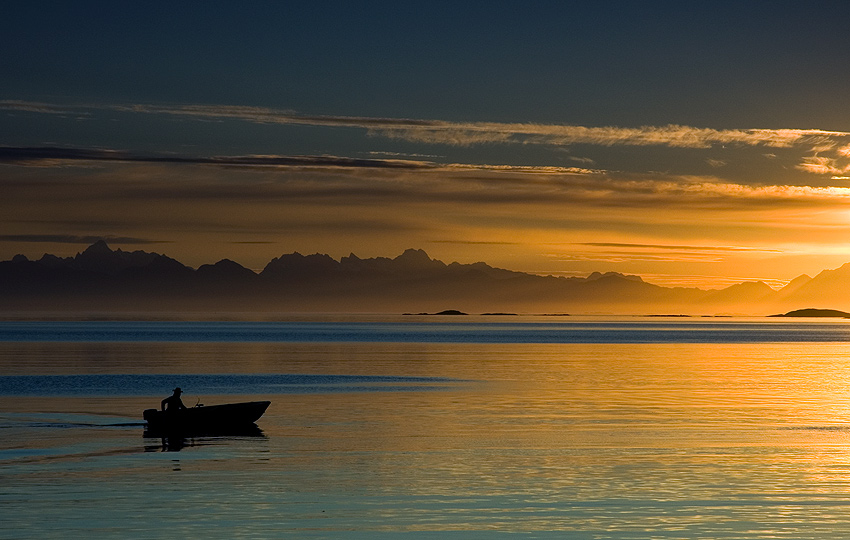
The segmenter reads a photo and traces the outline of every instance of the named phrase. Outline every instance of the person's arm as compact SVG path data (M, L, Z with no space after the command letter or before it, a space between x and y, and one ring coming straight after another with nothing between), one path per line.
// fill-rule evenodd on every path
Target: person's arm
M166 403L167 403L169 398L166 398L161 401L161 411L164 411L165 409Z

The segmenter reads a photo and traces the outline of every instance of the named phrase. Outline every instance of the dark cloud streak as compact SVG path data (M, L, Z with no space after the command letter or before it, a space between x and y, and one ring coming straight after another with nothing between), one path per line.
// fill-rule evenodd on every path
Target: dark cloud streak
M45 234L21 234L19 235L0 235L0 241L10 242L35 243L91 244L101 240L111 243L122 244L131 244L144 245L153 244L170 243L170 241L152 240L140 238L105 235L89 235L85 236L73 235Z
M205 165L260 167L293 167L297 166L318 167L371 168L406 169L425 169L438 167L434 163L420 161L361 159L332 156L225 156L203 157L135 154L128 152L104 149L82 149L51 147L0 147L0 163L20 165L51 163L59 161L97 161Z
M712 252L762 252L781 253L781 250L745 247L723 246L694 246L674 245L652 244L618 243L596 242L591 242L587 243L574 243L570 245L577 245L593 247L627 248L640 249L653 249L683 251Z
M520 242L496 241L482 241L460 240L431 240L430 243L439 244L448 244L471 245L520 245Z

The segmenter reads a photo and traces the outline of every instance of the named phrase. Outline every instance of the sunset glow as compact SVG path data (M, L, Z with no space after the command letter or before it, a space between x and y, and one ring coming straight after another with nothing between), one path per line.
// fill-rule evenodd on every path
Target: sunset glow
M477 80L511 86L523 61L505 55L492 72L462 55L443 66L454 76L452 84L422 64L412 77L432 90L427 98L399 79L402 103L370 83L347 83L342 73L311 82L303 66L265 64L245 86L265 84L262 78L284 77L288 82L271 98L234 91L168 92L165 74L136 93L112 87L107 97L84 88L61 94L63 74L48 67L39 82L11 72L0 87L0 179L2 183L0 260L22 253L34 259L46 252L68 257L85 248L91 238L105 238L115 247L162 252L193 266L228 258L258 270L273 257L292 252L394 257L407 248L425 249L435 259L465 263L483 261L498 267L544 275L567 276L611 271L642 275L650 283L716 288L745 279L765 281L776 287L804 273L812 275L848 262L850 129L843 99L834 99L833 88L846 88L839 78L810 86L805 72L789 76L781 93L768 68L755 69L725 53L744 46L764 61L793 46L733 32L726 41L691 27L692 39L706 46L686 59L654 57L661 34L649 40L645 52L612 34L604 44L590 44L579 35L550 39L537 32L540 20L525 14L540 56L602 58L624 49L634 52L652 74L652 62L689 65L673 81L620 66L620 76L605 87L611 104L634 103L630 113L608 112L589 80L600 73L598 64L576 65L557 77L544 58L525 58L540 69L522 72L530 84L519 95L495 86L476 95L464 87ZM720 102L706 73L758 91ZM203 63L197 84L215 80L223 65ZM367 76L380 70L378 58L356 62ZM292 29L279 31L290 39L318 40ZM687 96L674 95L668 85L688 82ZM319 85L339 85L339 99L329 97ZM163 58L168 73L189 67ZM818 42L792 41L826 54ZM94 46L81 39L73 44L81 53ZM488 39L490 55L506 50ZM480 106L459 106L466 100L484 100ZM91 68L111 70L90 58ZM517 106L515 98L536 106ZM656 103L645 96L665 96Z

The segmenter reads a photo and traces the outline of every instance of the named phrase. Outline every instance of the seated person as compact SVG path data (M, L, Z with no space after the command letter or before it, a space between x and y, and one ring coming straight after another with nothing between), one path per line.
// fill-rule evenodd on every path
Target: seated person
M174 412L181 409L185 409L188 407L185 406L180 398L182 391L178 386L174 390L172 395L162 400L161 405L161 410Z

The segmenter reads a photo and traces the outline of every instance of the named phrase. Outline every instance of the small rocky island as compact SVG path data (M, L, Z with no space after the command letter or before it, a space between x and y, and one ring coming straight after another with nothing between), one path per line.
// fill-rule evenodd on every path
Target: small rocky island
M446 310L435 313L428 313L426 312L418 313L415 315L468 315L467 313L457 310L451 309ZM412 313L406 313L403 315L412 315Z
M807 308L792 311L782 314L771 315L771 317L827 317L850 318L850 313L838 310L828 309Z

